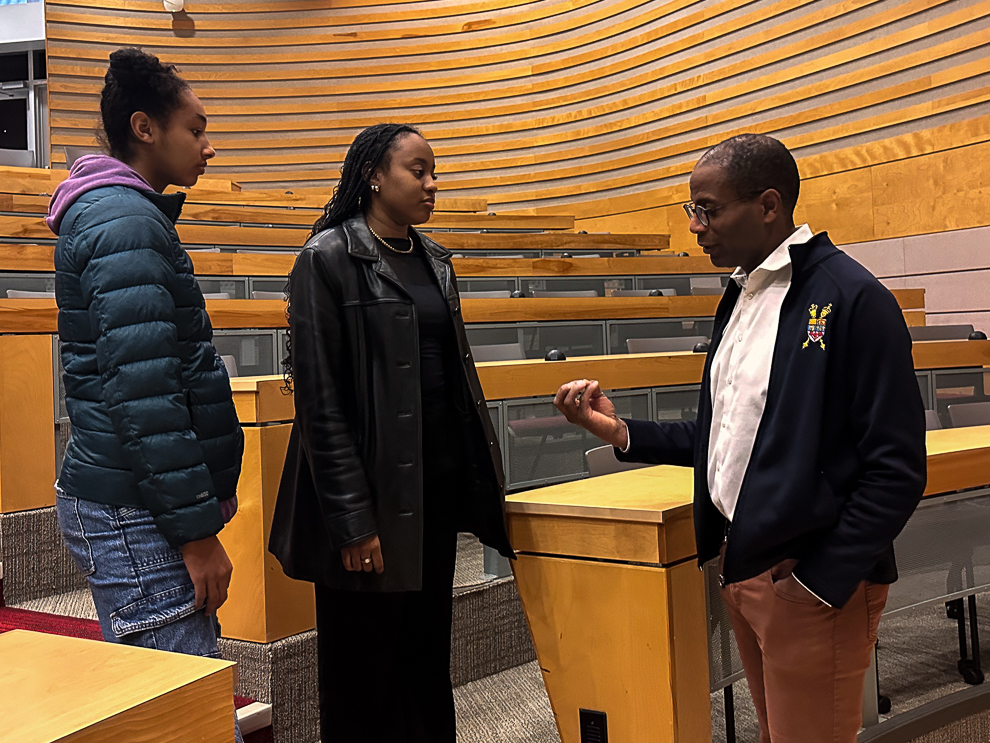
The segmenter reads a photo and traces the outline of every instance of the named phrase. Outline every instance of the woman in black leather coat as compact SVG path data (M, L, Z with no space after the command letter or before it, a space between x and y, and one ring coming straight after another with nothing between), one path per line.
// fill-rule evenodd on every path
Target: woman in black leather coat
M506 556L512 556L504 522L504 480L499 449L465 334L449 252L411 227L429 220L437 191L432 148L413 127L384 123L360 132L346 155L339 184L289 276L290 360L287 370L295 395L295 416L271 532L270 548L289 576L316 584L322 734L324 742L455 743L455 716L449 672L452 587L457 531L470 531Z

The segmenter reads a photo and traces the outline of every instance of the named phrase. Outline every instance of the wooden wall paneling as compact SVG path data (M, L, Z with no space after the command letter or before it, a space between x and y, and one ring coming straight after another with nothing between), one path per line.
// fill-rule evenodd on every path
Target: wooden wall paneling
M645 297L518 298L500 299L467 298L462 300L462 313L465 323L490 322L528 322L551 316L556 320L655 318L712 316L721 297L712 295L701 296Z
M48 335L57 333L57 307L54 299L19 299L15 300L0 298L0 333Z
M805 184L810 178L845 172L853 169L879 165L925 154L939 148L952 149L952 142L960 142L962 146L973 146L990 138L990 118L979 117L885 140L865 146L851 148L823 155L798 160ZM580 217L600 211L616 210L623 204L632 209L641 208L650 204L668 204L667 209L673 209L676 204L669 203L686 201L689 197L684 185L646 192L641 196L573 203L567 206L579 216L578 225L583 223ZM684 250L683 233L672 229L674 236L673 249Z
M0 242L0 271L8 272L13 271L54 272L54 245L20 244Z
M795 215L795 224L808 223L815 232L822 231L827 224L830 238L834 243L840 244L869 241L875 239L873 189L871 174L867 169L803 180Z
M483 12L492 14L496 11L533 4L532 0L493 0L483 3L459 3L440 8L417 8L413 10L394 10L370 14L366 12L342 13L341 8L362 8L367 5L395 5L395 1L382 2L334 0L322 3L290 1L274 7L260 3L211 3L206 7L210 16L218 16L224 20L201 20L195 23L197 29L204 31L288 29L313 27L323 19L324 25L342 26L368 23L391 24ZM153 13L150 17L131 19L135 27L164 30L175 28L172 18L163 19L159 9L154 2L97 2L86 3L91 9L123 10ZM97 16L58 9L78 7L76 2L49 1L52 10L45 14L48 20L69 24L113 26L114 18L110 16ZM268 19L238 20L247 14L268 13ZM200 5L195 9L201 13L204 6ZM299 15L309 10L310 15ZM325 11L318 15L312 11ZM228 20L226 16L233 16L234 20Z
M354 129L387 111L407 111L409 99L393 93L420 89L424 59L443 104L413 115L450 164L448 183L455 198L485 193L496 212L539 213L552 205L584 219L625 215L622 220L666 220L673 247L696 250L686 229L675 227L676 205L658 197L668 185L681 186L700 150L734 130L763 127L774 133L801 126L801 134L784 138L801 159L804 175L830 175L899 159L928 146L947 150L975 143L968 138L981 127L990 97L980 92L980 82L990 76L985 60L971 55L983 41L990 4L983 1L964 6L940 0L852 0L823 7L795 0L750 9L735 0L701 8L629 1L541 8L522 6L493 14L489 27L463 26L462 7L430 8L431 18L418 24L438 35L395 41L410 28L406 20L374 24L366 11L332 11L331 17L351 17L355 38L368 40L353 63L319 60L351 55L359 44L324 41L336 28L314 34L304 28L321 12L310 7L297 18L275 15L286 28L266 35L243 29L262 20L237 3L205 6L192 16L201 22L198 40L165 35L159 51L189 66L219 103L210 126L235 143L240 137L254 141L248 148L234 144L229 155L245 166L265 150L249 132L282 132L270 141L291 143L277 165L259 166L242 178L251 187L278 182L307 184L336 177L333 167ZM53 138L76 135L62 124L91 129L100 64L112 44L62 40L115 30L109 21L87 22L93 10L61 2L50 22ZM272 96L309 93L308 85L277 76L292 59L362 77L342 81L351 100L272 97L243 117L231 118L250 88L266 89ZM827 228L838 241L866 239L866 207L845 182L819 185L848 195L832 203L811 198L806 207L816 229ZM680 134L653 125L644 138L631 128L674 117L685 100L713 108ZM314 148L314 169L291 164L306 151L294 149L294 136L315 128L328 144ZM136 26L163 25L147 5L127 5L125 11L95 13L110 18L143 18ZM827 75L830 104L788 115L783 107L814 99L823 89L813 77ZM228 53L222 44L235 37L241 45L256 37L260 46L246 54ZM985 222L958 212L947 215L939 229ZM196 45L214 45L225 66L213 76L211 51ZM161 32L129 28L125 34L152 42ZM411 5L381 8L381 12L414 15ZM962 120L971 110L970 125L941 124L949 115ZM484 39L491 51L464 52ZM282 105L300 113L264 115ZM929 133L938 127L946 135L934 145ZM625 165L631 175L602 168L607 157L610 169ZM387 61L357 62L366 53ZM901 134L905 126L916 126L918 136ZM906 205L905 224L919 208ZM540 13L551 22L525 20ZM445 49L428 59L433 44ZM520 173L504 172L510 162ZM853 37L864 41L840 47ZM932 229L919 221L914 229Z
M586 193L644 183L689 174L693 166L693 161L641 171L637 174L603 178L585 184L499 193L499 201L512 203L533 201L542 198L559 198L578 193ZM789 148L796 149L908 122L931 115L933 111L933 103L923 103L903 109L819 130L812 133L784 139ZM809 116L797 113L786 123L776 120L722 132L713 137L707 137L677 146L684 150L706 149L726 137L750 131L773 132L785 126L802 123ZM948 110L965 107L990 100L990 89L969 92L961 95L952 95L934 105L940 110ZM521 176L497 176L491 185L502 186L528 182L532 178ZM636 155L616 165L642 165L643 155ZM559 178L569 174L566 169L539 174ZM590 167L591 171L613 172L613 168L602 165ZM481 183L454 181L460 187L480 187ZM873 102L884 96L882 91L866 95ZM908 93L914 86L904 85L899 92ZM569 175L578 175L576 170ZM990 69L990 61L985 65Z
M538 276L555 277L580 276L710 274L726 273L725 269L717 268L704 256L681 257L669 256L658 257L645 256L614 258L546 258L524 259L500 258L454 258L452 262L458 277ZM220 253L195 251L190 254L196 274L202 276L287 276L297 258L291 253L280 255L261 253ZM53 271L54 245L0 243L0 271L29 271L49 273ZM437 234L434 238L443 240L445 236Z
M841 5L835 7L840 7L846 10L856 7L856 4L852 3L852 4ZM532 94L539 91L532 89L532 86L527 86L525 92ZM781 31L785 33L789 32L793 32L794 28L791 26L787 26ZM376 105L383 106L387 106L387 102L382 102L378 101L380 102L376 102ZM835 11L830 10L826 10L825 13L828 14ZM732 30L738 30L738 26L734 26ZM531 108L531 105L527 105L526 109ZM712 31L708 29L709 36L712 32ZM790 9L789 7L785 7L784 10ZM852 31L852 33L856 33L860 31ZM725 53L729 53L730 50L726 50ZM758 41L765 41L763 38ZM651 54L655 54L652 51ZM760 17L759 15L755 17ZM685 41L681 43L686 43ZM645 61L644 59L640 61ZM738 70L735 71L738 72Z
M561 250L666 250L669 246L669 236L664 234L629 233L619 234L582 234L555 232L549 233L517 233L485 234L448 232L429 235L445 247L454 251L487 250L504 250L508 252L531 250Z
M0 513L9 513L36 509L54 505L55 449L53 346L51 335L0 335Z
M545 276L549 277L629 275L718 274L726 273L726 269L715 267L707 257L643 257L561 259L557 258L521 259L499 258L454 258L453 264L458 277L492 276Z
M565 3L538 3L530 10L503 16L501 22L481 21L480 25L458 21L417 26L416 35L421 38L444 37L444 41L407 41L409 32L400 25L365 23L360 31L344 33L276 34L252 36L240 32L234 21L229 35L192 36L158 35L131 32L129 36L143 46L166 50L175 47L191 50L231 48L265 49L269 55L276 48L310 46L319 48L308 53L288 52L281 55L283 62L327 61L331 59L373 59L381 54L376 42L386 42L392 56L441 54L453 51L470 51L491 46L525 42L571 30L574 23L573 17L547 22L547 16L562 11L569 16L576 10L589 8L579 16L583 25L607 19L613 14L636 8L644 0L621 0L604 7L593 0L569 0ZM112 31L82 30L75 24L50 23L48 38L75 43L118 44L122 34ZM186 51L184 60L181 53L168 55L183 63L201 62ZM237 55L240 61L266 62L267 56ZM490 34L472 33L497 28L502 22L506 27L493 39ZM72 58L94 58L84 54Z
M962 39L956 39L941 45L838 76L777 95L765 96L741 106L721 108L691 121L670 127L657 127L648 134L629 137L611 137L596 144L570 150L528 154L523 158L457 163L457 170L483 171L489 169L564 160L626 148L646 141L657 140L716 123L725 123L801 100L812 101L819 95L879 78L916 66L922 61L937 59L985 44L986 34L974 33ZM876 54L880 51L922 38L932 31L926 23L924 33L914 28L893 36L870 41L849 51L838 52L823 58L728 87L682 103L677 108L657 106L666 115L689 110L703 103L708 106L754 92L757 84L765 88L805 76L820 75L824 70ZM896 99L932 85L926 77L879 92L875 91L833 105L806 109L788 118L774 120L773 129L782 129L792 124L807 124L815 118L833 117L865 105L875 105L885 100ZM943 25L949 29L972 20L972 12L955 13ZM681 93L681 85L672 84L656 89L666 95ZM760 62L770 62L769 54L780 55L777 51L747 61L750 70ZM601 135L601 129L593 128L567 134L586 136ZM541 137L537 142L513 142L518 146L548 145ZM738 74L739 70L731 66L718 74ZM682 144L673 154L688 152L693 148ZM611 124L613 128L631 125L627 119ZM472 187L474 182L450 181L461 187ZM608 162L609 168L622 166L621 160ZM723 138L732 132L724 131L717 136ZM828 36L834 42L836 31ZM796 46L803 48L807 43L803 41ZM846 34L852 29L840 29Z

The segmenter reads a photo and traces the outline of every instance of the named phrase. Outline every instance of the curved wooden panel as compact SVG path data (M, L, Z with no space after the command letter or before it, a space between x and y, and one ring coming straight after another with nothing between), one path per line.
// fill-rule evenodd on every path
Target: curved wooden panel
M90 144L100 83L109 51L122 44L138 45L178 64L206 104L219 154L211 171L253 188L330 188L348 143L358 129L384 118L419 124L438 154L443 192L454 198L484 197L497 212L573 214L582 219L625 219L611 231L668 232L669 207L686 196L684 184L697 155L732 132L763 131L780 137L794 150L806 178L847 172L849 160L900 160L899 138L981 122L990 115L990 0L727 0L706 4L683 0L566 0L375 4L301 0L266 6L256 2L190 0L182 17L165 15L152 0L82 2L78 0L48 0L50 104L54 163L62 160L61 146ZM819 197L814 227L833 229L842 224ZM935 146L946 150L972 144L961 138L940 139ZM990 222L990 210L978 209L983 224Z
M467 323L634 319L632 318L713 317L720 297L709 296L651 297L472 299L462 299L463 319ZM205 301L214 329L269 329L287 327L286 306L283 300L226 299ZM57 307L54 299L0 299L0 333L22 334L57 333ZM899 289L892 292L903 310L924 310L924 289ZM937 348L948 349L950 345L940 342Z

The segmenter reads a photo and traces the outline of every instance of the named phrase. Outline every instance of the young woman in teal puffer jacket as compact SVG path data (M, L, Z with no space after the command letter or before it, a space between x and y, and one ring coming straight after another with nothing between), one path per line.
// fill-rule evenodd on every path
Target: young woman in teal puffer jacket
M162 193L168 185L193 186L215 153L206 135L206 117L201 103L171 66L132 48L112 53L101 100L103 135L110 154L81 157L53 196L48 224L59 237L55 253L57 295L66 399L72 433L56 488L59 525L71 554L88 579L106 640L199 655L218 656L213 615L226 598L232 567L217 535L234 514L243 443L226 371L212 344L212 329L188 254L182 249L175 228L185 195Z

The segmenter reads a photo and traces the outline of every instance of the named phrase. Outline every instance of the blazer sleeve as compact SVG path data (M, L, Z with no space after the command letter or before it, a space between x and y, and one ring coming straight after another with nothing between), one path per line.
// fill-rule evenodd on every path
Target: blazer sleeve
M851 388L849 430L860 464L857 480L844 502L836 527L819 539L794 570L796 578L832 606L843 607L881 555L900 532L923 496L927 475L924 408L915 377L910 337L901 311L891 293L878 284L872 289L862 293L853 307L848 338L847 367L843 372Z
M343 401L348 393L342 384L339 365L349 352L345 347L340 302L332 287L331 273L320 251L309 248L300 252L290 278L290 329L292 372L295 406L295 423L298 428L302 447L309 464L321 512L335 550L377 534L373 499L363 463L344 409Z
M80 275L82 293L88 302L90 321L97 330L96 355L103 396L115 435L121 442L130 468L135 475L144 507L153 515L157 527L172 545L178 546L217 534L224 524L200 443L194 433L185 394L175 318L174 290L177 275L171 257L172 241L164 227L149 216L131 216L101 225L85 236L89 258Z
M658 422L623 419L628 428L629 444L626 452L615 449L616 459L625 462L635 462L660 465L694 466L695 449L695 439L697 431L697 421Z

